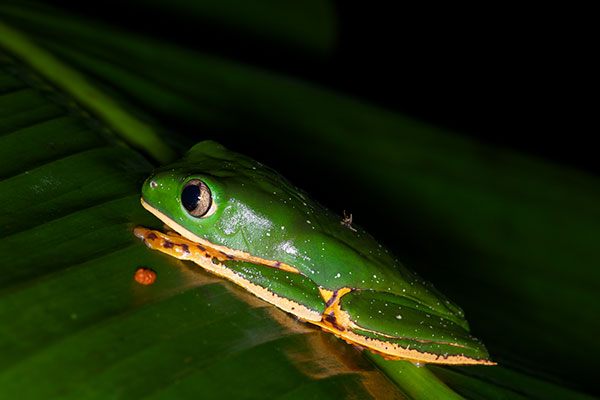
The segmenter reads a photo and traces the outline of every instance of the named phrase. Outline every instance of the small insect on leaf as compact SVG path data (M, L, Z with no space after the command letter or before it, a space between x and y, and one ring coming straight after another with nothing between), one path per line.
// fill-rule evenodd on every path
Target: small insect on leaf
M343 212L343 218L341 222L340 220L340 223L350 229L351 231L356 232L358 231L353 227L352 228L353 217L351 213L349 216L347 215L345 209Z
M134 277L135 281L143 285L150 285L154 283L156 279L156 272L150 269L146 268L138 268L135 273Z

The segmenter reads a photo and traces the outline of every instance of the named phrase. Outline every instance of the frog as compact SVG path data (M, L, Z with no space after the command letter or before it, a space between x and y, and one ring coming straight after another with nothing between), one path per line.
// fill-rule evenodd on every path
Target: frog
M366 349L391 360L405 360L421 364L472 365L494 365L484 344L471 334L463 310L415 272L404 266L391 252L345 214L341 217L318 202L274 170L247 156L230 150L215 141L203 141L193 146L182 159L172 164L158 168L142 183L141 205L166 225L166 233L139 226L133 232L150 248L180 259L193 262L205 270L234 283L263 300L303 321L335 335L358 348Z

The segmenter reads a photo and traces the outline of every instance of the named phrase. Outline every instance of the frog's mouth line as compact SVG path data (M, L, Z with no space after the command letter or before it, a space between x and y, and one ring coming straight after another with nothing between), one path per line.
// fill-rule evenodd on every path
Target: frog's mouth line
M290 265L276 261L254 256L252 254L242 251L215 244L191 232L175 222L170 218L150 205L142 197L140 200L143 207L158 218L170 228L185 238L189 240L212 250L220 253L228 259L237 261L241 261L268 266L269 267L284 270L293 273L304 275L296 268Z

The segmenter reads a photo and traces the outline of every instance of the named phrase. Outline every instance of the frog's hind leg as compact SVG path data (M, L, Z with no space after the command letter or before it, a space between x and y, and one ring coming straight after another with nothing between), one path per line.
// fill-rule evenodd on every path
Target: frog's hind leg
M349 342L366 348L389 359L404 359L418 362L461 365L478 364L494 365L482 343L461 326L436 314L422 305L410 299L390 293L367 290L356 290L347 292L335 299L328 308L320 326Z

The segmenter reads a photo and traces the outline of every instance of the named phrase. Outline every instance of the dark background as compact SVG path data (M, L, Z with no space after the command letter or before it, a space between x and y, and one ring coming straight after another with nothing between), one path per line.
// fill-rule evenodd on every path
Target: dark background
M587 9L525 6L414 9L385 3L364 5L358 2L336 1L335 6L338 22L337 40L331 52L324 53L276 41L272 38L207 20L199 26L198 15L188 15L153 7L152 2L107 2L90 3L59 2L62 6L87 18L102 20L120 27L177 43L195 49L286 74L365 99L371 102L497 146L512 148L596 173L600 172L595 141L598 129L592 103L597 95L593 36L592 11Z

